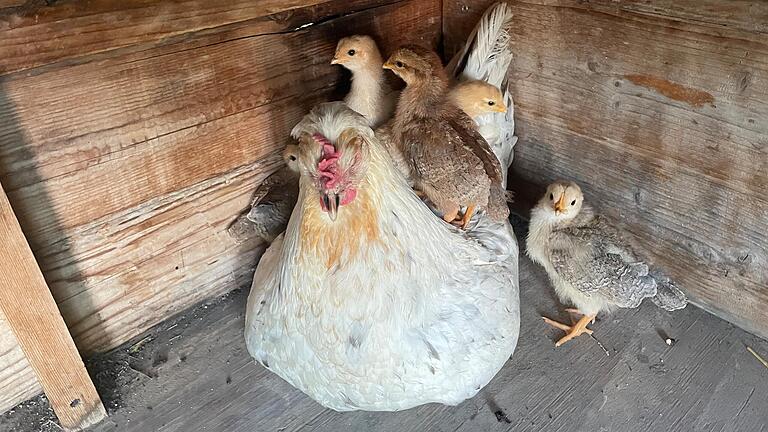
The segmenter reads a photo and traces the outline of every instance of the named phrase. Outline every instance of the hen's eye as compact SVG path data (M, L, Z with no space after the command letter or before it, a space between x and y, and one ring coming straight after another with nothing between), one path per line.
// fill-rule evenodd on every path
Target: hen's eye
M574 206L576 204L576 200L574 200L571 202L571 206Z
M401 68L405 65L400 61L398 61L395 63L398 68Z
M550 195L550 199L553 200L554 200L554 197L552 193Z
M348 52L349 57L350 56L354 56L356 52L354 49L350 49Z
M495 102L493 101L488 101L488 105L491 106L495 105Z

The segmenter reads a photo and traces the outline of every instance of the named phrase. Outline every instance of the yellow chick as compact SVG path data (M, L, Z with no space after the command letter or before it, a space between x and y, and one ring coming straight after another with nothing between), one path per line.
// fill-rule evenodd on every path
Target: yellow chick
M507 107L504 102L504 97L500 90L496 87L483 81L475 80L458 83L450 92L450 97L454 104L456 105L470 117L477 122L477 117L486 114L498 112L506 112Z
M375 42L370 36L356 35L339 40L335 54L331 61L332 65L341 65L352 72L352 81L350 91L345 98L344 101L350 108L364 116L372 128L376 128L393 115L397 102L398 92L393 92L387 84L384 72L382 68L383 62L379 49Z

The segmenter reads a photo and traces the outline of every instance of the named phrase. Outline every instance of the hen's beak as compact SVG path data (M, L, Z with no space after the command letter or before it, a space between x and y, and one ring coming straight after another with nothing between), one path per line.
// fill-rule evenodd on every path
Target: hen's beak
M384 68L382 69L393 70L394 66L393 64L388 61L384 63L382 67Z
M332 193L324 193L322 197L323 203L331 221L336 221L338 209L340 205L340 198L338 194Z
M563 194L555 204L554 208L556 214L559 214L563 212L565 208L565 195Z
M334 56L331 61L330 64L333 65L340 64L340 61L338 57L336 56Z

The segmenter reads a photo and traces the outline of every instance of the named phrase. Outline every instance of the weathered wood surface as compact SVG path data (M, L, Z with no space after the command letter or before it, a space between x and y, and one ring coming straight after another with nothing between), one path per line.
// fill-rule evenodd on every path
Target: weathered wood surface
M0 185L0 237L2 241L0 248L0 308L57 416L60 424L67 431L78 431L97 423L106 418L106 411L86 370L76 346L60 313L4 191Z
M75 0L50 1L46 0L33 0L25 2L0 3L0 31L4 35L0 42L0 50L4 55L0 60L0 75L65 60L70 64L92 61L91 54L116 50L139 51L155 45L172 43L187 39L191 32L217 34L222 26L241 32L242 37L289 32L302 25L335 16L393 2L397 0L355 0L344 2L329 0L264 0L256 2L247 0L187 0L168 2L149 0L94 0L86 2Z
M107 370L119 371L104 382L117 381L121 385L101 389L112 396L118 406L94 431L146 431L169 432L196 430L218 432L285 431L400 431L404 432L537 431L736 431L765 432L766 428L764 407L768 404L768 370L746 351L745 344L766 356L768 343L694 307L668 314L648 303L638 310L620 311L599 320L594 326L596 336L611 354L607 357L593 340L585 336L556 350L554 343L562 334L543 323L540 314L557 317L559 309L543 271L525 258L520 260L522 328L517 352L480 395L456 407L430 405L398 413L339 413L324 409L263 367L255 365L247 353L242 334L245 290L217 305L186 312L183 318L164 323L140 349L122 348L102 362ZM498 420L494 412L502 410L509 422ZM670 348L663 340L668 336L677 340ZM12 419L0 420L0 427L13 425Z
M108 20L123 17L112 45L115 49L87 45L89 28L106 40L109 26L99 24L79 2L61 1L49 6L24 5L41 8L38 32L65 32L61 49L54 52L41 41L39 57L27 56L31 63L10 67L33 68L0 77L0 177L78 347L86 354L111 348L195 302L223 293L247 281L262 246L252 242L237 244L226 232L227 225L246 207L254 187L280 163L276 151L287 142L289 130L313 104L338 97L345 73L329 63L338 37L364 31L384 41L385 52L412 40L436 47L440 32L440 4L436 1L303 1L311 7L300 9L300 2L259 2L259 6L221 2L91 2L94 14ZM27 35L37 24L25 18L13 26L0 27L0 53L15 53L7 34ZM70 26L83 25L81 43L69 38L78 28L65 28L58 20L69 13L75 14ZM148 20L154 13L169 21L166 27L156 28ZM0 411L13 401L0 387ZM135 31L129 24L146 25L158 32ZM7 379L9 369L0 370L0 382ZM0 332L0 341L10 337Z
M580 181L590 199L631 233L657 264L666 269L698 304L755 333L768 337L768 131L768 4L761 2L637 1L558 1L514 2L513 61L511 74L520 142L516 148L514 170L519 178L542 185L560 177ZM455 19L446 13L444 27L464 28L463 19L473 21L474 9ZM447 42L463 36L446 37Z

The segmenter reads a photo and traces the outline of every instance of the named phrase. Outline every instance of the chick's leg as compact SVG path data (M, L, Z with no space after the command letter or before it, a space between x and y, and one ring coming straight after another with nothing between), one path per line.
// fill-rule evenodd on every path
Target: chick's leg
M461 226L462 229L466 229L466 228L470 221L475 210L475 205L473 204L469 204L471 205L468 205L466 210L462 219Z
M574 338L582 334L592 334L592 330L587 328L587 325L595 319L595 315L583 315L573 326L569 326L544 317L543 318L546 323L551 325L568 333L556 343L556 347L560 346Z

